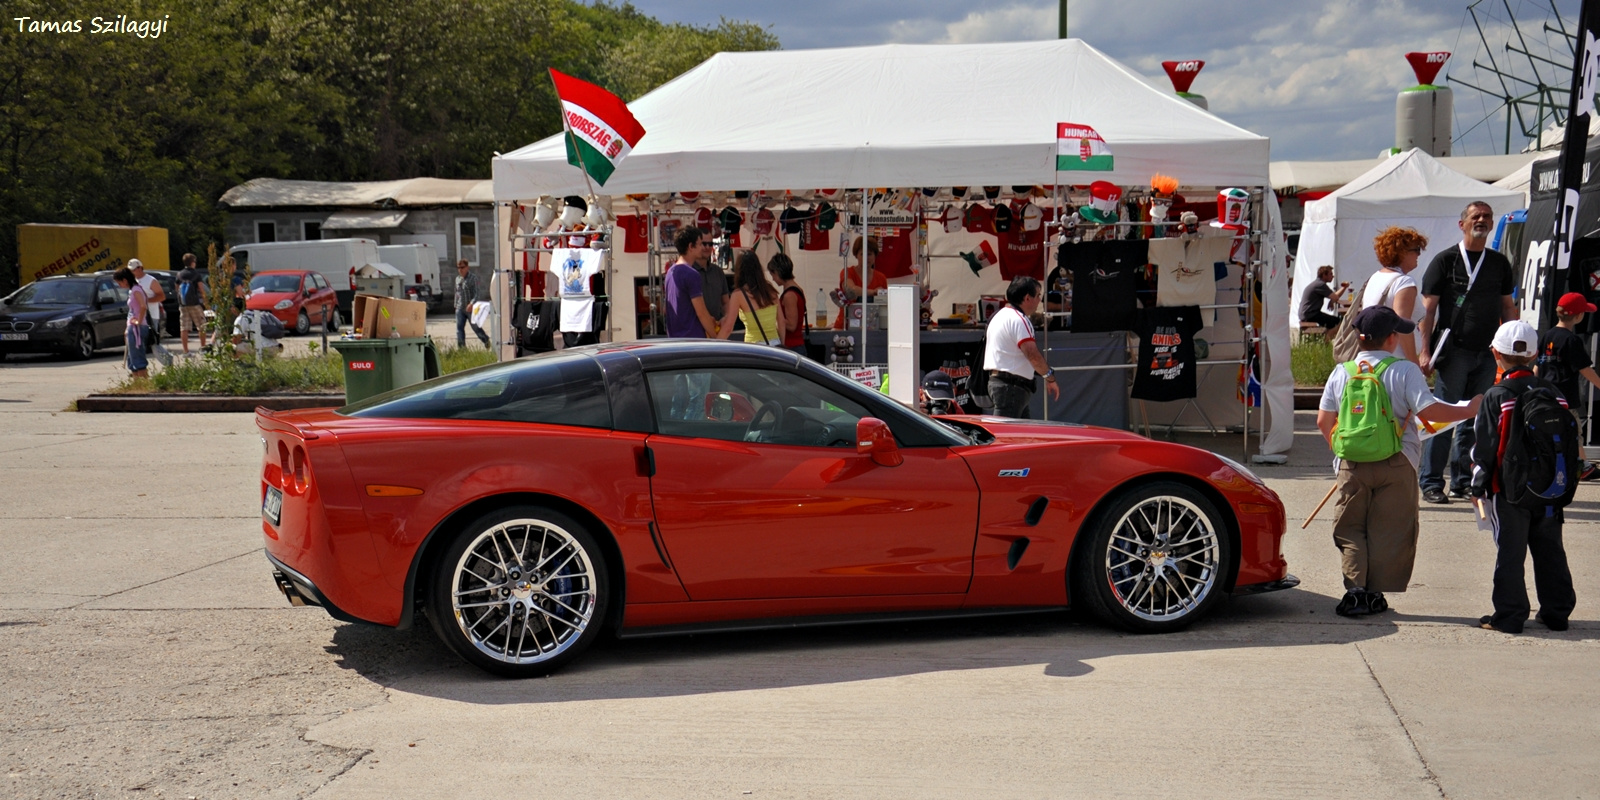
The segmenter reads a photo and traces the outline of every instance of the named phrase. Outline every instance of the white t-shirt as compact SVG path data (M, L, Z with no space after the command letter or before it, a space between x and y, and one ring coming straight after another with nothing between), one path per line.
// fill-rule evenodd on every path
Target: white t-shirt
M141 278L136 279L140 287L145 291L146 295L151 301L148 305L148 314L153 328L157 327L161 318L162 304L154 301L154 287L157 283L156 277L147 273Z
M1019 348L1022 343L1034 340L1034 330L1030 321L1016 308L1007 304L991 319L986 332L984 366L985 370L999 370L1030 379L1035 375L1034 367Z
M1416 290L1410 319L1419 325L1418 330L1415 335L1420 354L1422 345L1420 331L1420 324L1423 314L1420 289L1417 283L1410 275L1399 273L1388 273L1381 271L1372 274L1362 298L1362 308L1370 307L1377 304L1382 297L1387 301L1383 304L1394 309L1395 296L1408 287Z
M1395 418L1403 421L1402 452L1414 468L1418 468L1421 448L1419 432L1412 419L1417 413L1439 401L1431 392L1420 368L1399 354L1380 351L1360 351L1354 359L1374 367L1385 358L1394 357L1399 359L1385 370L1380 380L1389 396ZM1319 410L1338 413L1344 389L1350 378L1344 364L1338 364L1329 375L1319 405Z

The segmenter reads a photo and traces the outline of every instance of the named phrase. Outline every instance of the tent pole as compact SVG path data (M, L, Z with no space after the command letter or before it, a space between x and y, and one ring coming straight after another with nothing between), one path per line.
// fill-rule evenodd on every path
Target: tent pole
M861 273L861 291L858 301L861 312L861 335L860 362L863 367L867 366L868 310L872 269L868 239L869 216L868 197L869 188L862 187L861 214L862 228L860 245Z

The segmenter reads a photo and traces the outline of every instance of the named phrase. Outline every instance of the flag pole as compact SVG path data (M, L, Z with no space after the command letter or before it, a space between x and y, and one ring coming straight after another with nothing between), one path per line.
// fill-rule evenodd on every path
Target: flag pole
M564 130L568 138L568 142L579 161L580 171L583 175L589 190L589 197L594 198L598 196L589 174L580 148L573 132L567 122L565 113L563 111L562 118Z

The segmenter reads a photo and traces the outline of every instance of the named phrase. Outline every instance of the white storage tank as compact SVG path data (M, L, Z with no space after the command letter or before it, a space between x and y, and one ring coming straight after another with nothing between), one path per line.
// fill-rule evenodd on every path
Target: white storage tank
M1449 87L1436 85L1433 82L1449 56L1448 52L1415 52L1405 54L1418 80L1418 85L1402 90L1397 97L1395 152L1402 152L1416 147L1435 157L1450 157L1453 131L1453 93Z

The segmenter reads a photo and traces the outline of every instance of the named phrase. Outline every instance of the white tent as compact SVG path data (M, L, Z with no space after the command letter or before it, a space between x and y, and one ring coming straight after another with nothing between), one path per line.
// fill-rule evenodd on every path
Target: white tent
M1458 223L1462 209L1471 201L1487 201L1498 214L1522 207L1523 195L1478 181L1451 169L1417 148L1386 160L1329 195L1307 205L1294 270L1296 296L1289 311L1297 324L1299 320L1299 293L1315 279L1318 266L1333 265L1337 281L1348 281L1356 290L1379 268L1372 245L1379 231L1391 225L1414 228L1428 239L1428 246L1420 258L1418 272L1412 276L1420 283L1423 271L1435 254L1460 242L1461 235Z
M873 47L719 54L629 105L647 133L602 189L611 196L653 192L1055 184L1056 124L1067 122L1094 127L1114 153L1115 172L1080 173L1076 183L1101 179L1127 186L1145 186L1156 172L1178 177L1185 186L1268 186L1269 140L1231 124L1162 89L1080 40L1066 40L972 45L886 45ZM559 134L493 159L495 199L509 201L589 193L581 173L568 163ZM1270 433L1261 446L1264 453L1286 452L1292 439L1292 377L1288 368L1287 290L1281 248L1269 248L1277 260L1266 271L1268 365L1273 364L1266 391ZM615 312L627 319L632 305Z

